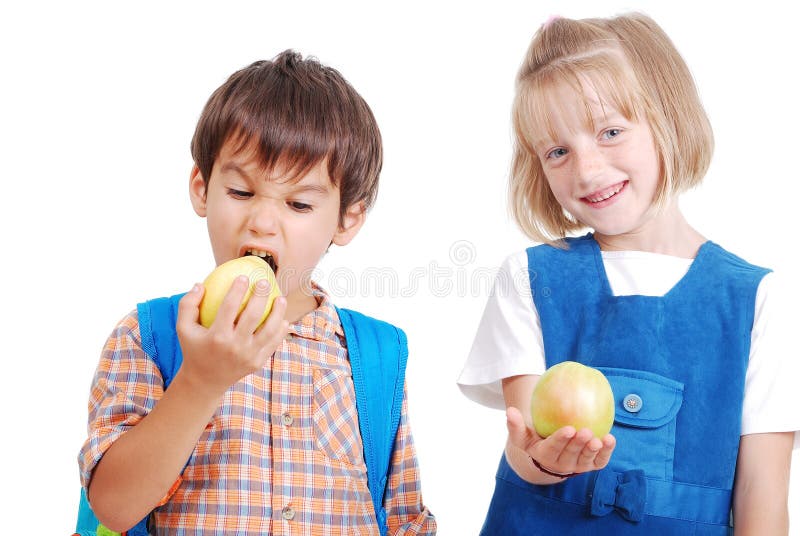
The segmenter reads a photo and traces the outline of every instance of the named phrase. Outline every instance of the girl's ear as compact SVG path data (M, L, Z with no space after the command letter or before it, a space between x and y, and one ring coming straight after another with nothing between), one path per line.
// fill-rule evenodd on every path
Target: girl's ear
M198 216L205 217L206 215L206 187L205 182L200 172L199 168L195 164L190 173L190 180L189 189L190 199L195 212Z
M359 202L352 205L348 208L343 216L341 224L338 231L334 235L331 242L341 247L348 244L356 235L364 223L366 216L366 209L363 202Z

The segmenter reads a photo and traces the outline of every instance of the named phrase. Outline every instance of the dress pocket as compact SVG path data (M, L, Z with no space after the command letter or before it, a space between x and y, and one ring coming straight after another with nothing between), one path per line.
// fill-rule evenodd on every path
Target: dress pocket
M363 464L362 444L360 435L353 382L351 376L343 370L316 368L313 370L314 390L314 402L313 425L317 448L328 458L352 465Z
M615 422L611 433L616 437L617 444L610 463L611 467L619 470L642 469L648 477L672 480L673 476L676 424L677 417L683 401L683 384L674 380L657 374L636 370L598 367L610 381L615 401Z

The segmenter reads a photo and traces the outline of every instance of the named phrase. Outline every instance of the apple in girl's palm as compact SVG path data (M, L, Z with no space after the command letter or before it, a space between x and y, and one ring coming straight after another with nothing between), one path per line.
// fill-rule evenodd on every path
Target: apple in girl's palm
M601 438L611 431L614 419L615 406L614 397L610 384L601 371L573 361L564 361L549 368L539 379L534 389L531 399L531 414L535 430L541 437L547 437L560 428L569 425L576 429L589 428L597 438Z
M253 255L249 255L228 261L218 266L204 281L205 292L200 305L200 323L206 328L210 327L224 298L229 290L234 280L241 275L247 276L250 283L238 311L237 316L241 313L254 291L257 281L265 279L269 282L270 292L262 317L259 322L259 326L263 323L271 310L275 298L281 295L274 272L268 263L260 257Z

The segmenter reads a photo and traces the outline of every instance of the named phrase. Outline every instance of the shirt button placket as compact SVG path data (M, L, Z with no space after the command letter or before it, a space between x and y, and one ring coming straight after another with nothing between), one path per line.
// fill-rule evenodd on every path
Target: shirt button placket
M287 506L282 509L282 518L287 521L289 521L293 520L295 516L295 512L293 508L291 506Z

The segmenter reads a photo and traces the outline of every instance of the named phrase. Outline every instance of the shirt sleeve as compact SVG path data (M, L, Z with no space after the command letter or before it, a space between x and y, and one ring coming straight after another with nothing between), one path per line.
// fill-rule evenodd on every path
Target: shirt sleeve
M436 535L437 527L435 518L423 504L421 493L419 469L408 419L407 401L404 395L401 413L401 417L395 443L384 502L387 515L388 534L395 536L408 535Z
M800 373L797 348L793 334L796 328L792 319L796 313L792 310L785 284L779 274L770 273L763 278L757 290L754 321L751 336L751 347L745 382L745 392L742 416L742 435L759 433L800 431L800 394L795 383Z
M529 274L527 251L522 251L507 258L500 268L475 336L472 347L458 381L461 392L474 401L492 408L505 409L502 389L502 379L518 375L540 375L545 371L544 347L539 318L533 303Z
M139 422L153 407L163 394L163 381L157 366L142 350L137 313L133 311L120 321L105 344L91 387L88 408L88 437L81 450L78 459L82 486L87 487L95 467L103 455L120 436Z

